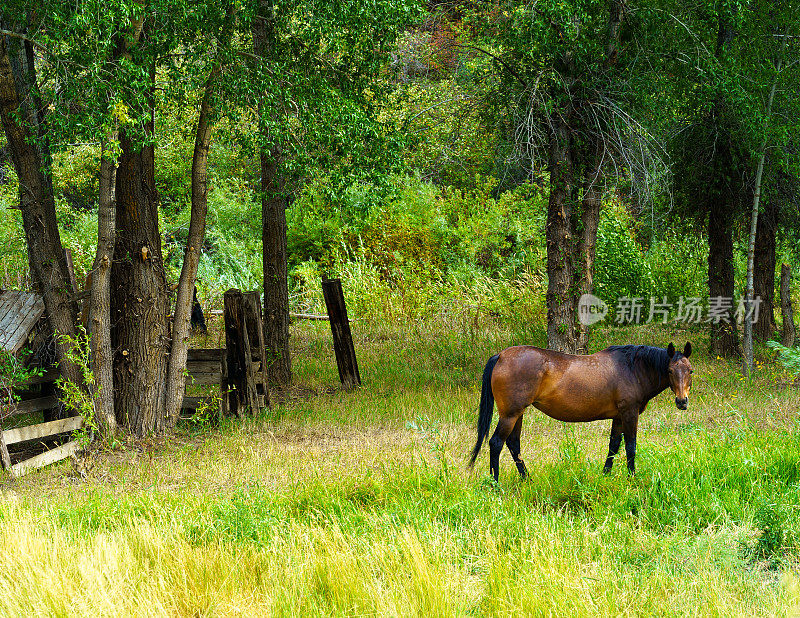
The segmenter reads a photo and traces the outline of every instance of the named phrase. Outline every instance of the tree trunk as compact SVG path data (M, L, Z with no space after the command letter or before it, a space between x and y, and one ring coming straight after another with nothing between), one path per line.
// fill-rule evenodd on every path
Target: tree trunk
M191 176L192 198L189 231L178 288L173 323L171 351L168 364L166 406L170 424L174 426L178 420L185 388L185 373L194 285L199 262L199 256L204 240L207 215L208 163L208 155L210 140L210 83L207 83L205 95L202 104L196 133Z
M208 189L208 157L211 137L212 103L213 90L221 69L221 62L218 56L214 60L211 72L206 82L204 95L201 103L193 155L191 178L192 197L189 230L182 268L177 291L177 297L173 323L172 340L167 375L166 409L170 425L174 426L178 420L185 391L185 375L192 305L200 253L204 241L208 207L207 199ZM231 4L217 47L227 45L233 24L233 9Z
M774 311L776 256L776 242L778 211L777 203L773 198L765 202L764 211L759 214L756 233L754 260L754 296L761 299L758 317L754 330L754 336L763 342L771 339L777 327L774 316Z
M592 294L594 290L593 285L593 268L596 251L596 245L602 199L600 180L603 162L603 153L595 150L589 164L585 169L585 175L582 201L581 224L578 245L579 270L577 274L578 282L577 294L579 298L585 294ZM588 354L589 335L588 328L585 324L578 324L579 330L577 352L581 354Z
M291 381L291 362L289 350L289 317L287 247L286 201L282 193L284 182L278 170L278 149L274 147L269 155L265 154L261 155L262 179L262 228L264 291L264 334L265 344L272 356L268 371L269 382L280 386L288 386Z
M781 48L781 55L776 62L776 69L767 103L763 135L755 179L754 194L751 218L751 222L748 246L748 255L745 296L744 341L744 351L743 374L748 376L752 372L753 358L753 321L748 317L751 312L752 301L754 296L753 273L757 226L762 185L762 179L767 146L769 125L776 88L782 65L782 56L786 46L785 31Z
M89 304L88 330L90 337L90 349L93 373L95 378L94 393L95 409L100 432L107 436L116 432L117 427L114 409L114 393L111 336L111 268L114 256L116 206L114 188L116 165L107 152L107 145L116 142L116 133L112 133L102 147L99 176L98 233L97 251L91 273L92 283Z
M796 332L793 315L790 292L791 270L788 264L782 264L780 287L781 307L783 324L782 341L782 345L789 347L794 347Z
M546 235L548 280L547 300L548 314L548 348L570 353L588 353L588 328L577 320L577 304L580 296L593 292L593 271L601 202L600 179L604 157L603 138L581 112L582 102L575 98L577 80L567 79L573 83L567 89L568 101L561 113L555 112L550 119L549 153L550 189ZM620 27L625 18L625 7L623 2L612 0L609 4L608 26L605 32L603 68L609 72L617 62ZM574 67L569 52L561 59L567 75L573 75Z
M719 321L712 321L710 337L711 353L722 356L734 356L740 353L738 337L734 313L734 292L735 286L733 260L733 223L726 190L711 198L708 226L709 247L708 264L709 290L710 303L717 299L724 303L730 303L730 307L722 312Z
M115 403L117 420L138 437L162 431L166 426L165 403L165 386L169 337L168 316L169 306L158 222L157 196L154 179L154 149L152 145L144 146L134 144L125 131L120 131L120 142L122 149L116 181L117 198L115 259L112 268L112 346L115 352L114 364ZM152 116L146 131L152 135Z
M28 250L28 258L33 279L43 297L46 311L52 330L56 335L56 347L63 377L78 385L83 385L83 377L78 367L66 358L71 345L63 336L74 339L78 307L72 296L67 268L56 219L51 173L51 159L46 128L36 86L36 77L33 50L30 43L0 35L0 116L13 163L19 179L19 199Z
M266 109L262 106L258 109L261 119L261 180L262 202L262 237L264 292L264 318L263 323L265 344L272 358L268 370L268 377L271 383L280 386L288 386L291 381L291 363L289 347L289 318L286 215L285 178L280 168L282 153L280 147L272 141L264 121L266 115L278 112ZM268 63L275 45L279 44L274 34L274 8L272 0L259 0L259 14L253 22L254 51L264 64Z
M710 350L713 355L732 356L740 354L738 335L733 309L735 284L733 261L733 220L735 214L732 183L739 171L734 166L730 140L724 121L725 108L722 99L716 99L707 120L712 126L716 143L708 194L708 236L709 240L708 273L710 302L730 303L730 309L721 312L720 320L710 321ZM735 34L726 16L720 13L715 56L722 59Z
M573 157L570 133L564 119L557 114L551 117L551 129L549 151L550 190L546 230L548 285L546 299L548 311L547 316L548 348L569 353L577 352L577 339L575 325L576 310L574 285L573 238L571 223L573 192Z

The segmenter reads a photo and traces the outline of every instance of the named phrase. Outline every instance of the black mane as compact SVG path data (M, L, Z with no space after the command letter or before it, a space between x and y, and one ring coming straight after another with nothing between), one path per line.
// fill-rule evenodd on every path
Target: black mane
M644 364L655 370L660 374L667 374L670 360L666 349L651 346L639 345L626 345L622 346L611 346L605 349L611 353L616 360L635 374L637 361L641 361ZM676 356L680 353L676 352Z

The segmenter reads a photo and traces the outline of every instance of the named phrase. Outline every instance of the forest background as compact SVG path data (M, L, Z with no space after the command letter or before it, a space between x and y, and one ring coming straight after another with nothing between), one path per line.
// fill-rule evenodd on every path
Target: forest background
M189 316L195 285L207 307L216 307L228 287L263 290L265 339L272 354L270 381L278 388L290 385L289 312L322 312L321 276L342 277L352 317L366 324L418 322L454 315L477 326L480 317L524 328L526 342L574 353L590 351L591 327L578 317L578 297L593 293L611 308L604 325L659 322L705 330L711 355L743 359L744 374L753 370L753 341L769 342L782 326L784 345L792 346L789 278L780 313L775 292L780 272L798 268L798 88L797 9L791 4L709 2L689 7L667 2L596 2L474 5L467 3L279 4L266 0L197 6L177 1L102 4L87 2L42 12L20 0L2 13L2 116L6 144L0 146L0 201L6 208L0 257L1 286L42 291L65 377L79 384L82 378L66 351L80 326L61 248L70 248L78 279L93 281L83 320L90 333L91 395L100 432L111 435L121 426L139 437L174 427L184 392ZM743 319L758 296L758 321Z

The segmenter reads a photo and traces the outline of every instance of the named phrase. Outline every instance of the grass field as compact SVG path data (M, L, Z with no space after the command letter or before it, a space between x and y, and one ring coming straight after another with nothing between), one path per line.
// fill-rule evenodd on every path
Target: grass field
M621 615L783 616L800 614L800 433L796 419L800 394L779 366L766 362L752 380L742 381L733 363L705 356L703 334L647 328L610 330L595 336L595 350L611 343L696 344L694 386L688 411L678 411L667 393L656 399L641 419L636 478L628 477L621 460L609 477L600 473L607 446L608 423L564 425L531 410L526 416L521 443L531 479L521 482L506 450L502 456L500 484L489 481L486 450L472 472L464 464L475 439L479 377L488 356L514 343L544 343L536 327L499 325L488 320L479 327L438 321L397 328L370 324L356 325L355 334L364 387L349 394L339 391L327 324L300 323L292 328L297 382L287 399L258 418L214 428L189 423L174 436L94 451L83 461L82 475L69 463L2 484L0 504L0 615L15 616L506 615L606 616Z

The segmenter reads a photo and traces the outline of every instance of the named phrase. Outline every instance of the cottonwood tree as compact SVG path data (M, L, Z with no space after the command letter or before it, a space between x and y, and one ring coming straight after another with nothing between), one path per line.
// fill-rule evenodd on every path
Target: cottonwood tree
M243 21L251 24L252 54L241 54L252 61L244 66L249 72L238 81L239 101L255 112L259 129L251 146L258 154L261 172L260 179L264 288L264 340L272 356L268 371L271 384L287 386L291 379L291 361L289 351L289 311L287 270L286 215L289 195L312 165L358 180L357 170L385 170L394 151L376 118L376 103L386 85L378 79L390 48L402 27L418 16L419 6L414 2L400 3L383 0L367 6L354 0L318 0L289 4L268 0L253 0Z
M749 235L745 295L746 314L752 314L755 291L755 259L757 250L767 261L761 268L772 268L769 276L761 272L759 290L765 294L765 322L769 325L773 324L772 299L774 293L776 208L774 204L779 187L777 182L792 166L789 162L796 128L797 107L795 92L800 74L798 68L800 47L796 43L800 18L797 7L787 4L777 7L756 5L752 10L753 37L764 41L760 46L746 46L745 60L752 69L749 83L754 90L755 106L762 125L754 130L761 142L753 154L757 162L754 183ZM746 318L744 322L744 351L743 374L750 375L753 363L753 335L759 325ZM776 152L768 160L777 168L765 175L768 148ZM771 188L772 200L767 200L766 208L760 208L761 198ZM754 58L748 54L756 47L762 52ZM768 334L769 326L765 328L762 322L760 335ZM759 247L759 239L765 246Z
M633 33L641 26L629 19L633 8L629 3L574 0L570 2L504 3L488 15L488 30L499 49L489 50L506 79L504 85L512 95L514 155L532 167L541 166L548 170L550 191L546 228L548 288L547 293L547 335L549 348L572 353L587 350L588 332L577 320L577 301L582 294L593 291L593 268L599 215L605 176L609 172L641 177L664 171L657 155L657 148L640 121L631 115L630 86L641 50Z
M800 160L796 132L785 130L786 143L769 149L765 158L765 177L762 195L763 208L759 208L754 249L753 278L755 297L761 300L754 329L754 337L761 341L769 341L775 335L777 328L775 313L780 304L776 300L779 239L784 239L782 245L794 246L791 236L800 222ZM784 113L787 101L784 97L783 105L778 105L776 114L783 118L798 118L798 112L793 115Z
M744 304L745 308L744 331L744 352L743 373L748 376L752 370L753 360L753 320L748 317L753 311L754 287L753 274L760 200L762 191L764 166L774 103L777 85L781 77L788 41L788 33L785 29L777 33L781 40L775 62L775 69L765 104L763 138L757 156L758 160L754 182L754 193L748 242L748 253Z
M132 96L125 104L131 121L119 127L120 154L116 176L116 238L111 279L111 306L115 404L118 420L136 436L163 431L176 424L185 390L185 371L191 303L200 249L203 245L207 213L208 157L214 114L215 90L235 25L234 3L195 7L186 3L154 2L141 4L141 35L131 54L118 63L131 71L128 92ZM154 122L157 75L164 75L163 92L179 100L193 94L199 108L191 177L191 214L187 244L178 287L173 322L169 321L170 308L158 220L158 198L155 186L155 147Z
M51 328L56 337L56 348L63 375L76 384L82 384L81 372L68 358L69 338L74 338L77 306L73 298L56 218L52 179L52 165L46 109L39 91L36 61L36 55L44 50L31 38L43 25L36 13L23 11L14 3L10 3L0 11L0 116L14 167L19 179L19 199L27 245L30 268L34 283L42 295Z
M219 26L219 34L212 43L212 51L209 56L210 70L203 88L195 134L191 176L191 210L188 236L178 288L172 331L172 338L167 375L166 411L169 423L173 425L177 422L185 391L185 372L193 295L201 248L204 241L208 207L208 160L215 109L215 102L219 95L217 87L225 63L230 61L230 45L237 18L238 7L232 2L228 2L225 14Z
M175 422L184 391L183 369L188 341L183 317L188 324L187 286L190 302L198 252L203 241L208 149L216 76L221 70L219 48L228 45L233 27L234 3L196 6L189 2L140 0L129 4L113 5L88 1L54 7L36 31L45 40L40 45L50 78L48 114L39 113L53 119L50 125L68 135L97 136L102 144L98 250L94 270L91 319L95 369L101 389L97 396L105 430L113 432L115 421L137 436L165 430ZM155 149L154 120L157 98L165 96L198 101L199 115L193 170L192 215L189 243L179 288L175 330L169 323L170 306L158 222L158 197L155 186ZM168 358L175 356L181 369L169 371ZM29 6L21 6L21 13L34 13ZM50 183L47 166L39 166Z
M677 202L681 211L705 221L709 242L708 269L709 297L727 302L721 320L710 322L711 353L728 356L739 355L741 351L735 313L738 308L734 262L734 237L738 218L748 211L747 228L751 231L752 265L758 255L763 270L770 267L774 273L774 227L776 223L775 203L768 199L763 225L759 226L753 214L758 212L760 194L770 191L759 178L768 154L776 160L785 159L781 152L787 152L787 140L775 142L777 148L767 153L765 141L770 92L775 81L776 39L773 35L777 23L796 23L795 9L787 5L739 2L723 3L706 2L698 5L668 5L673 31L667 30L665 38L673 47L665 52L671 56L676 86L676 116L682 120L675 137ZM778 179L781 173L767 174L770 184ZM771 320L771 306L767 306L765 320ZM766 284L760 276L759 290L763 292ZM749 282L743 282L745 289L754 292ZM761 243L773 244L771 250ZM776 133L787 133L785 128Z

